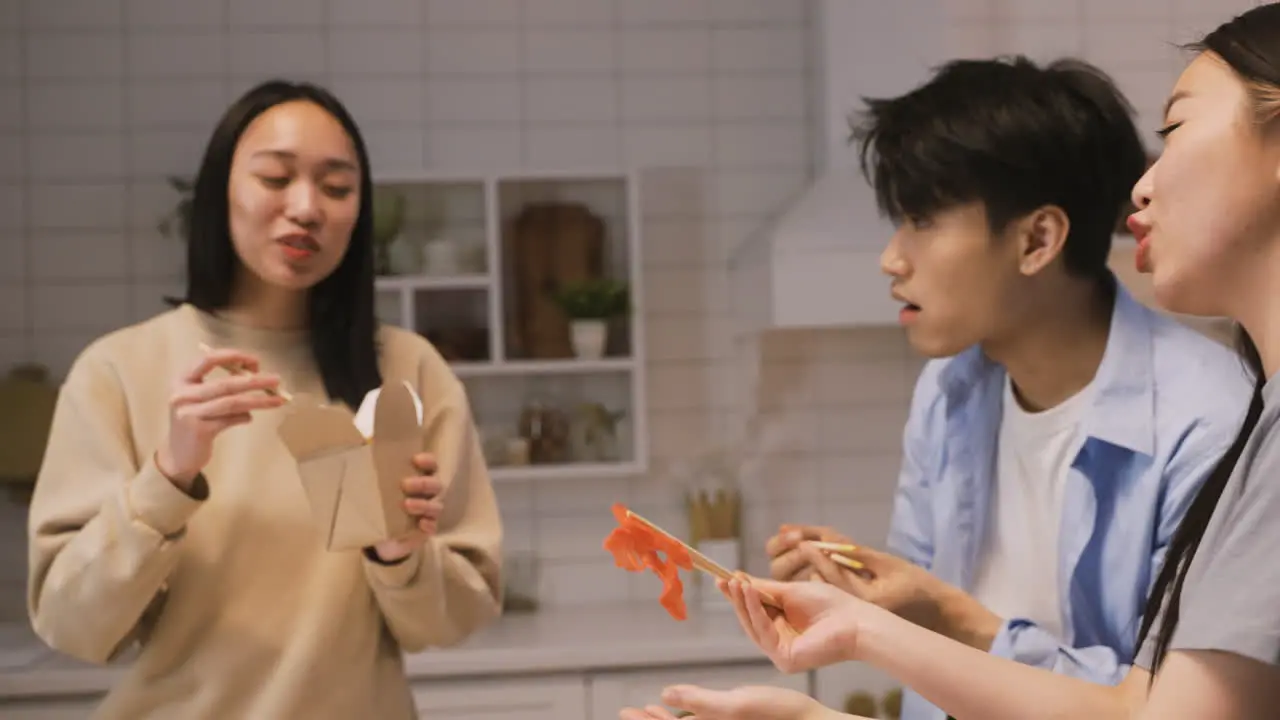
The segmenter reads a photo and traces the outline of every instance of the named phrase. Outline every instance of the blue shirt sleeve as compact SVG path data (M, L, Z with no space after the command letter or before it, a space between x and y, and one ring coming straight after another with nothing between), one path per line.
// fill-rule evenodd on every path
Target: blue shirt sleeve
M1112 648L1104 645L1080 648L1075 648L1061 642L1058 638L1026 619L1012 619L1005 622L990 649L991 654L1025 664L1101 684L1115 685L1121 681L1128 670L1127 659L1123 662Z

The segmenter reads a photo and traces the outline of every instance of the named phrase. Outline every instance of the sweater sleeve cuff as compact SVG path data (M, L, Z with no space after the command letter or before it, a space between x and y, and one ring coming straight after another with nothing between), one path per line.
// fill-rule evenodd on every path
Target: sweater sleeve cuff
M423 546L415 550L401 562L393 564L387 564L376 562L365 556L365 564L371 579L381 586L391 589L398 589L407 587L423 574L424 570L423 566L434 557L434 539L428 539Z
M130 483L127 489L127 497L130 510L135 519L148 526L164 537L173 537L181 532L189 519L208 496L208 487L204 477L197 476L190 495L182 491L158 469L152 456Z

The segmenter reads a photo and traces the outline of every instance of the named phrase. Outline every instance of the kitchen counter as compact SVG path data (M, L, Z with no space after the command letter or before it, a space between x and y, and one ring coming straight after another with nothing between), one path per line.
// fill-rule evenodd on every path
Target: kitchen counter
M655 602L645 603L547 609L532 613L507 615L460 646L406 655L406 671L412 680L604 671L685 665L768 662L743 633L730 609L701 611L692 602L688 621L674 621ZM108 691L124 668L87 665L47 649L25 625L0 625L0 699L39 696L95 695Z

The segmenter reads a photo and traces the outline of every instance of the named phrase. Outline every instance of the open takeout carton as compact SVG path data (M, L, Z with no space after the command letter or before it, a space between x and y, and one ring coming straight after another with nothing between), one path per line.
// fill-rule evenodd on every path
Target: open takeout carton
M387 382L367 395L355 415L346 406L321 404L309 396L295 396L277 432L296 461L316 528L329 551L360 549L404 534L414 529L415 519L404 509L403 479L418 474L411 458L423 449L422 403L408 382Z

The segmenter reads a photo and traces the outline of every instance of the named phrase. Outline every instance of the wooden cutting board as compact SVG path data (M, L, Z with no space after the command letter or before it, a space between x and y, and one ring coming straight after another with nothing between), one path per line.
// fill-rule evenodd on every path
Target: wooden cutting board
M534 359L568 358L573 356L569 321L551 295L553 291L565 284L601 278L604 270L605 240L605 223L586 206L574 203L544 202L527 205L512 221L505 250L508 261L508 277L513 278L514 322L510 324L507 341L514 357Z

